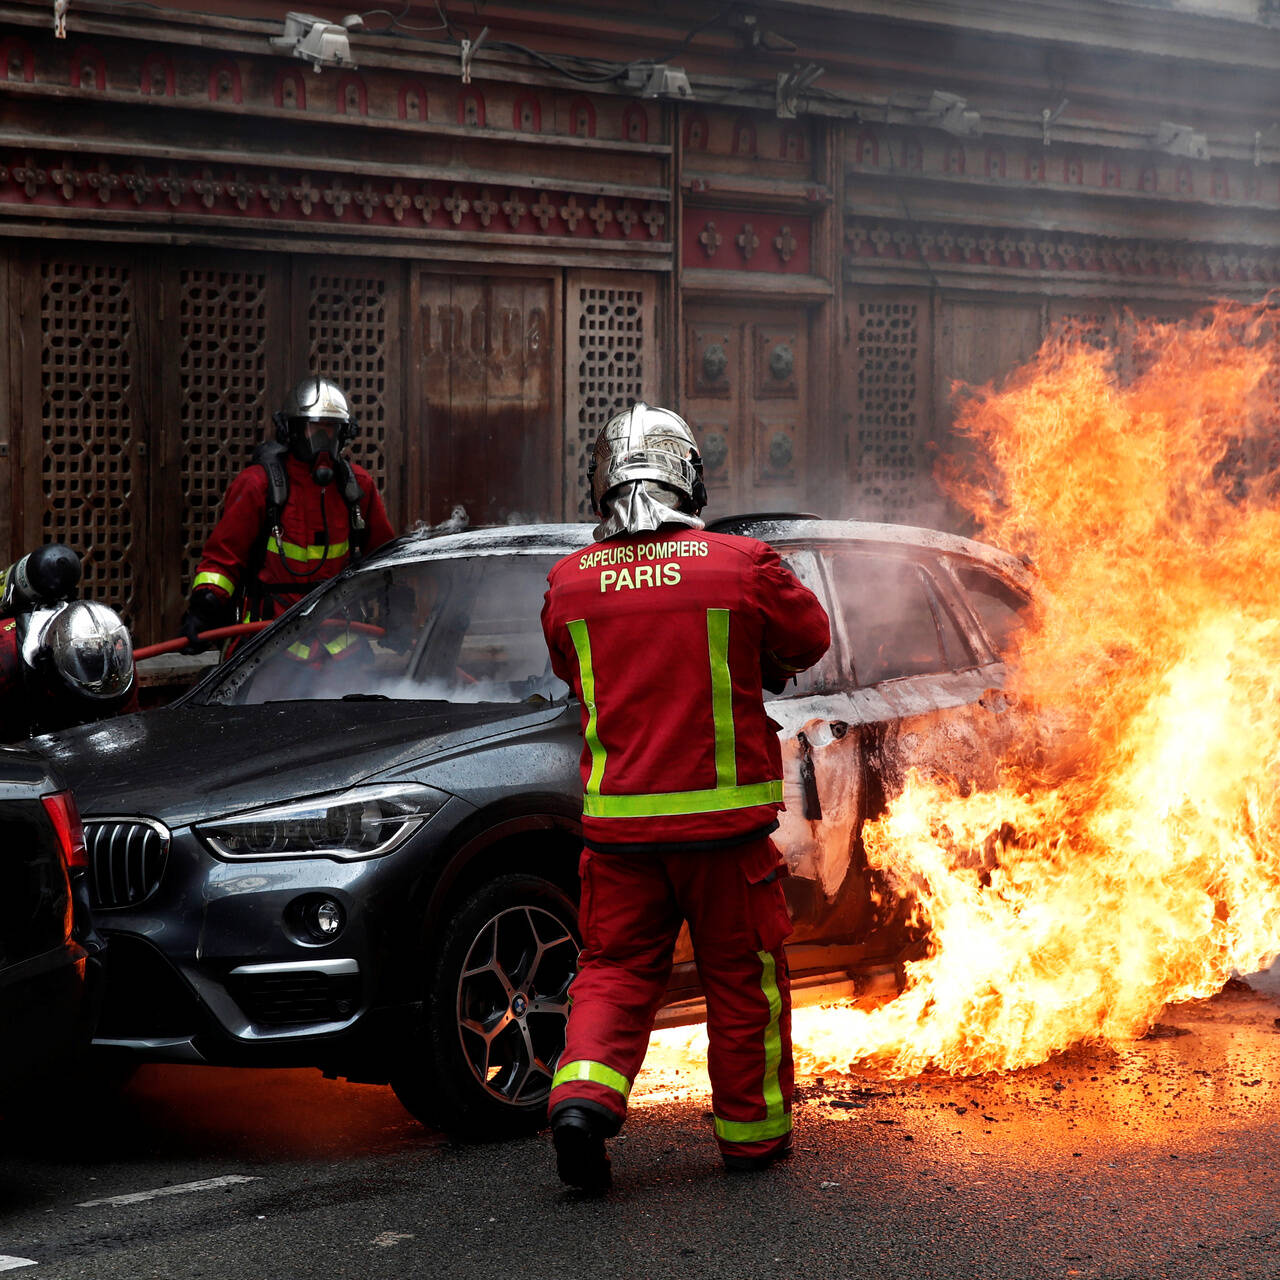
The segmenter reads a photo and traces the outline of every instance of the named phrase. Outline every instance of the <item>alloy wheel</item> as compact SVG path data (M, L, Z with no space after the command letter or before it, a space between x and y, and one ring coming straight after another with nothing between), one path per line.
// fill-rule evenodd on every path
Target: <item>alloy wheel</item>
M575 972L578 944L567 924L552 913L539 907L517 906L498 913L477 932L459 976L457 995L457 1022L463 1053L475 1078L496 1101L525 1107L545 1100L564 1044L569 1008L568 988Z

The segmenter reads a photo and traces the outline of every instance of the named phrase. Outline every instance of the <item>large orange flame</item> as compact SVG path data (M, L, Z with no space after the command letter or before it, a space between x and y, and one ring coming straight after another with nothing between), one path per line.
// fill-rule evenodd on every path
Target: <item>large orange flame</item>
M883 1007L798 1010L794 1020L798 1067L811 1070L871 1066L899 1075L934 1068L966 1073L1031 1065L1079 1041L1121 1041L1145 1033L1166 1002L1213 994L1234 971L1264 968L1280 950L1280 516L1271 449L1280 431L1280 339L1267 309L1226 305L1182 326L1128 320L1123 352L1095 348L1083 333L1061 332L1003 386L975 392L960 414L957 429L973 443L972 458L951 470L950 491L973 513L981 538L1033 559L1045 592L1011 659L1008 687L1042 727L1003 762L999 789L968 795L952 780L915 776L863 836L869 860L898 891L913 893L931 932L930 955L908 966L906 990Z

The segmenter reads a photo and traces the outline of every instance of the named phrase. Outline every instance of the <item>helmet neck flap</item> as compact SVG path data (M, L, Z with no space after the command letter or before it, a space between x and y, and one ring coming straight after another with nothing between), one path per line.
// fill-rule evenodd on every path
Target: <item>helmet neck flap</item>
M599 541L624 534L654 531L667 523L698 529L704 528L704 523L697 515L678 509L681 496L675 491L651 480L631 480L617 486L603 499L601 520L594 530L594 538Z

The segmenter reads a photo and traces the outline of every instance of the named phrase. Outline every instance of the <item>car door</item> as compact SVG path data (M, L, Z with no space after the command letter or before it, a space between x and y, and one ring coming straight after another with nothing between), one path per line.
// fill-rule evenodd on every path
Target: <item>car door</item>
M862 776L857 735L845 742L843 731L850 709L839 696L845 684L838 643L813 668L798 674L782 693L769 698L767 709L781 737L785 812L779 815L782 824L774 838L791 872L784 884L796 931L794 941L816 936L834 895L825 895L822 886L829 878L839 885L847 867L851 836L862 801ZM776 544L784 564L830 609L829 591L819 555L812 546ZM682 928L676 947L672 991L694 986L692 946L687 925ZM793 978L811 968L830 967L830 956L808 958L797 953L790 958ZM816 757L822 760L821 772L802 771L799 761Z
M1002 675L953 585L943 577L932 552L898 543L831 544L814 550L832 621L833 649L828 659L793 696L777 700L770 710L782 726L785 810L776 838L793 875L789 888L798 942L856 939L868 955L891 942L874 935L893 912L876 908L860 841L861 826L902 786L911 768L977 782L990 777L995 758L995 700L983 696Z

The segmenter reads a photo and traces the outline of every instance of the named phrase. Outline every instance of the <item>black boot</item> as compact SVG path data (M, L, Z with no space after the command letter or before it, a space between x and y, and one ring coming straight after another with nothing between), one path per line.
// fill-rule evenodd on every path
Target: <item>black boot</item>
M612 1181L610 1159L606 1152L602 1126L588 1110L570 1105L558 1108L552 1120L552 1134L557 1156L557 1172L564 1183L589 1195L601 1195L610 1188Z
M730 1153L722 1153L722 1158L727 1171L733 1173L757 1172L768 1168L778 1161L787 1159L792 1151L792 1142L789 1134L785 1141L774 1148L761 1154L749 1155Z

